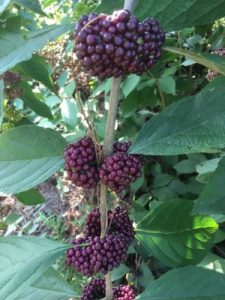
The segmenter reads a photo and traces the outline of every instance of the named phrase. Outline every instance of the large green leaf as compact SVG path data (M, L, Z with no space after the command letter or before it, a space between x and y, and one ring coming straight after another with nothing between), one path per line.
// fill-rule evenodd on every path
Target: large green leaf
M78 297L78 295L72 288L65 280L62 276L57 273L53 268L50 268L35 281L29 288L18 297L17 296L15 300L29 300L33 299L37 300L41 300L45 299L50 300L67 300L74 297Z
M195 206L193 210L193 213L198 213L210 215L215 214L225 214L225 192L224 188L225 172L225 158L223 158L219 163L219 165L213 174L210 178L207 184L197 200Z
M41 193L34 189L30 189L30 190L17 194L16 193L16 198L22 203L25 205L36 205L40 204L45 203L45 200Z
M198 94L198 95L185 98L169 106L163 111L146 123L139 133L133 145L130 150L130 153L137 153L147 155L169 155L216 151L221 148L225 147L225 121L224 117L225 111L225 98L224 87L220 88L208 90Z
M176 269L168 272L159 279L152 282L144 292L135 299L139 300L221 300L225 299L225 276L220 273L198 267L188 266L188 267Z
M40 0L13 0L14 3L19 5L20 6L28 9L36 13L40 14L44 14L44 13L41 8L39 1Z
M21 62L18 66L17 64L16 71L17 71L34 79L41 82L42 83L51 90L54 91L54 85L51 77L49 74L48 66L46 61L45 58L38 55L33 55L31 59L27 61Z
M163 203L150 212L145 218L138 223L136 230L136 238L148 249L149 253L158 258L163 264L173 267L182 266L190 264L196 264L202 260L212 245L214 235L218 227L217 223L211 218L197 215L192 217L191 213L193 206L193 202L188 200L179 200L173 200Z
M184 56L193 60L197 63L201 64L210 69L223 74L225 75L225 58L218 55L200 52L195 52L187 51L181 48L168 47L164 47L164 50L177 54Z
M0 0L0 13L2 13L9 4L11 0Z
M150 17L153 17L159 20L163 28L168 31L174 30L178 30L184 28L211 23L211 22L220 18L224 17L225 6L225 2L222 0L213 1L203 0L160 0L162 1L154 0L137 0L135 14L142 19ZM122 9L124 1L122 0L113 0L115 1L102 0L102 4L98 7L98 11L101 12L109 13L117 9Z
M63 153L66 143L60 134L53 130L30 125L26 125L11 129L5 132L0 135L0 195L20 193L33 187L44 181L59 169L63 164Z
M0 238L0 268L1 272L0 281L0 299L9 300L15 300L31 286L51 265L54 261L68 249L68 245L60 244L43 238L27 237L8 237L4 238Z
M23 35L23 33L13 32L9 32L3 29L0 29L0 39L5 41L1 44L0 52L0 74L5 72L13 67L18 63L31 58L32 53L40 49L49 41L56 39L57 37L70 30L73 27L70 25L56 25L58 26L52 25L54 26L47 26L43 29L31 32L26 36Z
M38 99L37 99L32 90L31 86L25 81L21 81L20 84L19 84L23 91L22 94L21 98L27 106L37 114L44 117L52 119L53 117L50 108L43 102Z

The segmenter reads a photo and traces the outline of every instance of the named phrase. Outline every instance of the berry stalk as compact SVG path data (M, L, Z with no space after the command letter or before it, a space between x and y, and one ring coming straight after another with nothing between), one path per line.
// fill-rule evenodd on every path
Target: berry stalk
M111 88L109 107L106 125L104 142L103 147L103 155L102 160L113 152L113 143L115 132L115 127L117 114L118 106L120 95L120 91L121 77L116 78L114 76L112 79L112 90ZM108 215L107 211L108 211L106 195L106 187L101 183L100 190L100 201L101 223L101 238L105 235L108 224ZM105 276L106 288L106 295L105 300L113 300L113 291L111 277L109 271ZM135 0L125 0L124 5L124 9L128 9L132 13L134 8Z

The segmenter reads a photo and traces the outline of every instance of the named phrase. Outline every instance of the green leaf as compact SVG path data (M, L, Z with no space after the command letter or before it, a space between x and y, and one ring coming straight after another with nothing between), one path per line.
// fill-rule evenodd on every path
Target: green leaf
M61 113L63 121L68 125L74 128L76 126L78 119L78 113L79 111L76 102L75 103L74 99L64 99L60 106L61 108Z
M198 173L198 177L197 175L196 180L200 182L201 183L207 183L210 177L216 169L218 166L219 162L221 159L221 157L217 158L211 159L204 161L196 166L196 172Z
M0 50L0 74L1 74L15 66L17 64L25 60L29 60L34 52L44 47L47 42L55 39L59 36L68 31L73 27L70 25L56 25L58 26L52 25L54 26L47 26L43 29L31 32L25 37L22 33L14 32L9 32L2 29L0 31L0 39L5 40Z
M30 189L30 190L17 194L16 193L16 198L22 203L25 205L36 205L40 204L45 203L45 199L44 198L39 192L34 189Z
M176 267L191 264L196 264L201 261L212 246L214 235L218 227L217 223L211 218L197 215L193 216L191 214L193 207L193 202L188 200L173 200L163 203L154 209L142 220L137 224L136 233L136 237L146 248L149 252L163 263L171 267Z
M50 108L43 102L37 99L34 94L31 87L27 82L23 81L21 81L19 85L22 87L23 92L21 97L25 104L30 108L36 113L41 116L51 119L53 118Z
M39 1L40 0L31 0L33 1L27 0L13 0L14 3L20 6L28 9L36 13L44 15L44 13L41 8Z
M161 174L156 175L154 179L153 186L153 188L157 188L162 187L167 185L174 179L171 175L167 174L165 174L161 173Z
M152 282L144 292L135 299L138 300L223 300L225 297L225 276L220 273L198 267L189 266L184 268L179 268L168 272L164 275L158 279Z
M114 269L111 273L112 279L112 281L116 281L120 279L126 275L130 270L131 272L131 268L130 268L123 264L121 264L118 268Z
M196 171L196 161L195 161L191 159L186 159L184 160L183 160L176 164L173 168L180 174L188 174L195 173Z
M21 216L20 214L10 213L12 214L8 215L5 221L5 224L10 225L16 223L20 218L21 220Z
M0 14L4 11L9 4L11 0L0 0Z
M79 296L65 280L62 276L57 273L53 268L50 268L43 274L27 289L20 296L16 297L16 299L14 300L31 300L29 299L41 300L45 299L50 300L67 300L70 298L78 297Z
M225 121L224 117L225 111L225 97L224 88L202 92L195 96L190 96L168 106L165 110L154 117L146 123L139 133L134 143L129 152L133 154L154 155L170 155L218 151L218 149L225 147Z
M0 299L9 300L15 300L31 286L49 267L54 261L68 249L68 245L60 244L43 238L25 237L8 237L4 238L0 238L0 268L1 272L0 283Z
M168 31L177 30L185 28L192 27L198 25L208 24L220 18L224 17L225 5L223 0L212 1L204 0L187 0L189 1L181 0L160 0L162 1L154 0L142 0L140 1L136 1L136 5L135 14L142 19L153 17L160 21L160 23L164 29ZM123 0L113 0L115 1L102 0L101 4L98 8L99 12L109 13L115 10L123 8Z
M211 253L209 253L201 262L198 266L203 268L211 270L224 274L225 272L225 260L218 256Z
M30 125L26 125L11 129L5 132L0 135L0 195L13 194L26 191L44 181L59 169L63 164L63 154L66 142L59 133L51 129L46 129L39 127Z
M31 59L27 61L22 62L18 65L16 66L16 70L42 83L47 87L54 92L54 85L52 80L49 74L49 71L47 67L47 63L44 57L42 57L38 55L33 55Z
M135 75L129 75L123 83L122 88L123 96L124 94L125 98L135 89L140 81L140 76L138 76L134 74Z
M175 80L172 77L168 76L164 76L166 77L162 77L158 79L159 85L162 91L163 92L167 94L170 94L175 95L176 93L176 84Z
M214 54L205 53L201 52L193 52L187 51L181 48L168 47L164 47L164 50L180 55L184 56L193 60L197 63L198 63L214 71L221 73L225 75L225 58Z
M219 163L219 165L214 173L210 178L207 184L197 200L195 206L193 210L193 213L199 213L211 215L212 214L225 214L225 190L223 189L225 174L225 158L223 158Z
M139 276L137 277L138 283L141 287L146 288L149 284L150 282L154 281L154 277L150 269L147 264L143 261L142 262L140 266L138 272L139 270Z

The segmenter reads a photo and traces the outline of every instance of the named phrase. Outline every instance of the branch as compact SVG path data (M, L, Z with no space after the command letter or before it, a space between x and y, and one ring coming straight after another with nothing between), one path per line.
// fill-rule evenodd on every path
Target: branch
M3 79L2 81L0 77L0 127L2 123L3 113L3 108L4 92L4 84Z
M110 95L109 106L108 114L106 123L105 136L103 146L102 159L103 159L111 154L113 150L113 144L115 133L115 128L118 106L120 95L120 91L121 77L117 78L112 77L112 87ZM100 186L100 201L101 223L101 237L104 237L108 226L108 212L106 195L107 189L102 183ZM105 300L113 300L113 294L111 277L110 272L105 275L106 289L106 295ZM135 0L125 0L124 5L124 9L128 9L132 14L135 4Z

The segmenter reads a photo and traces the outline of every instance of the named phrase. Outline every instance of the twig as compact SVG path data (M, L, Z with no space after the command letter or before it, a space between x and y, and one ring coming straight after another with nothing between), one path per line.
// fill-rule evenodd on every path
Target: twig
M115 132L115 127L117 114L118 106L120 95L120 91L121 77L117 78L112 77L112 87L110 95L109 107L107 119L106 124L105 135L103 147L102 155L101 159L103 159L112 153L113 148L113 144ZM105 237L104 236L107 230L108 224L108 212L106 195L107 189L102 183L100 186L100 201L101 223L101 237ZM112 282L111 279L110 272L105 275L106 291L106 295L105 300L112 300L113 298ZM135 5L135 0L125 0L124 5L124 9L129 9L132 13Z

